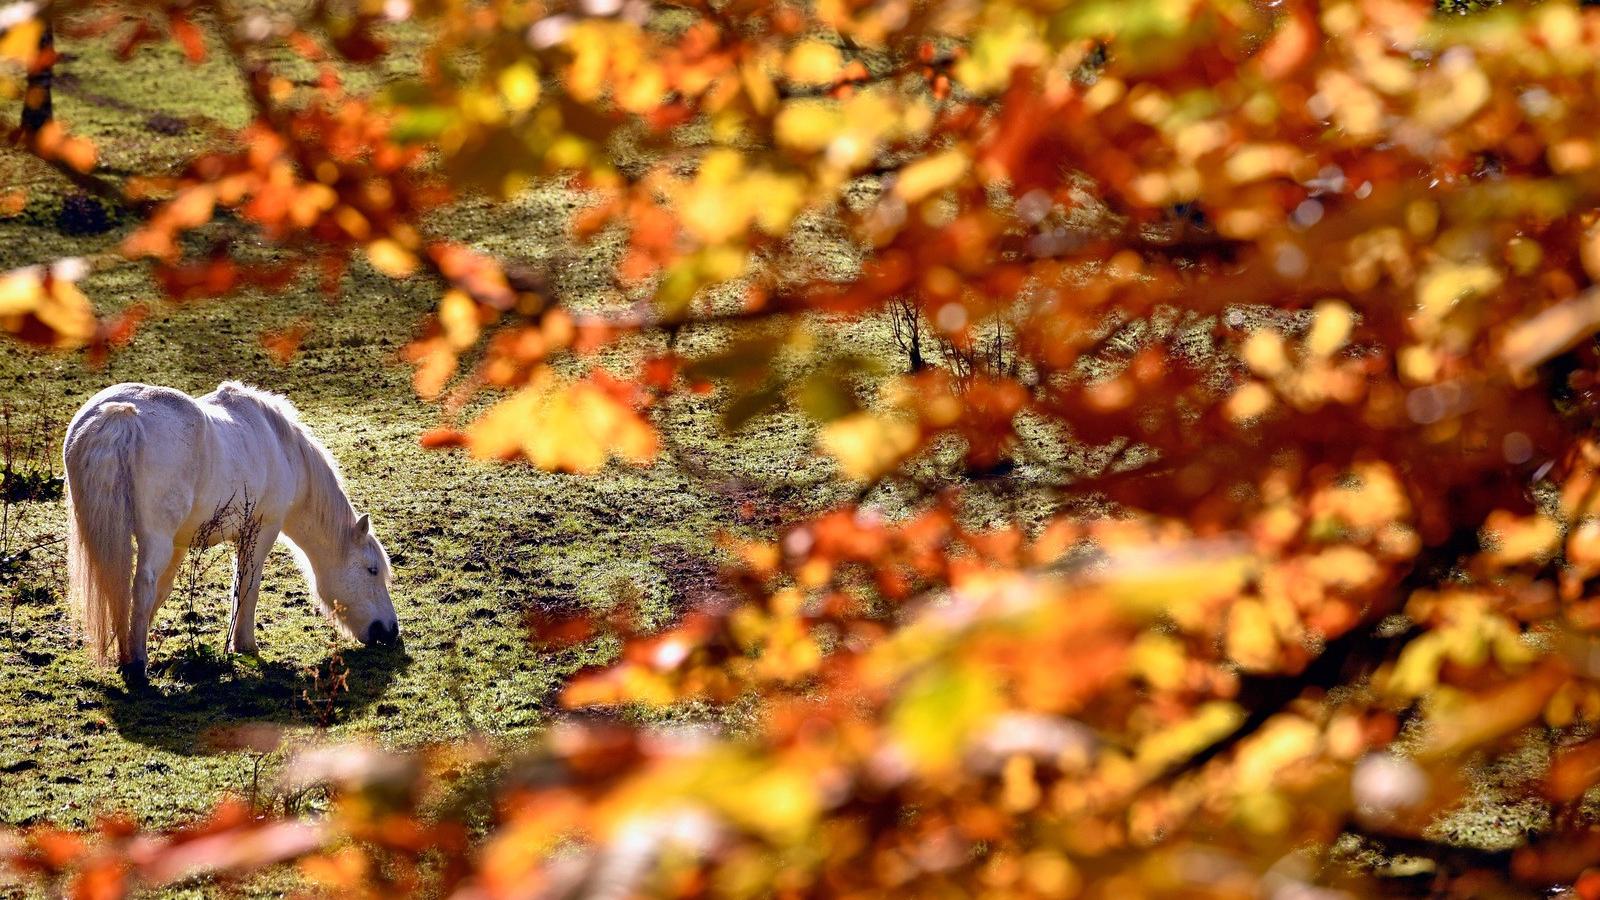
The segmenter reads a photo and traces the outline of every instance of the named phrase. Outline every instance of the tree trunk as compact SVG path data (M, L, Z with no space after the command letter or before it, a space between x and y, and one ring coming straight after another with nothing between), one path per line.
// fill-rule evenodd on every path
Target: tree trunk
M38 45L38 55L27 77L21 121L24 139L31 142L39 132L53 117L52 89L54 64L57 58L54 49L53 23L47 12Z

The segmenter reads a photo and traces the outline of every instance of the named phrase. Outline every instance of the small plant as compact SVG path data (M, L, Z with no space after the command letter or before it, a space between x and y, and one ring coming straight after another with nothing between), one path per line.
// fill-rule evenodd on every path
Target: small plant
M175 589L183 605L180 621L188 640L180 668L196 666L208 667L226 657L225 649L208 647L201 639L201 624L205 619L198 605L202 587L225 554L207 552L231 534L237 560L249 559L254 555L261 526L256 511L258 505L245 490L243 498L233 497L219 505L197 529L188 546ZM236 610L238 596L247 586L239 584L236 575L230 601L230 622Z
M335 722L338 711L339 697L349 692L349 668L342 655L342 651L336 638L329 638L329 657L319 665L307 667L305 674L310 683L301 691L301 699L318 728L326 729Z
M914 374L921 371L926 365L922 347L922 319L920 311L915 302L909 297L900 297L889 303L889 312L896 343L907 358L909 373Z
M946 367L964 394L977 378L985 377L1015 380L1020 372L1020 360L1007 329L996 324L989 333L974 332L969 342L961 343L941 334L938 340L940 353Z
M255 580L260 578L259 570L246 562L254 559L259 541L261 521L257 513L258 502L252 500L247 487L240 502L232 508L236 566L233 587L230 597L229 634L232 633L234 623L238 614L239 600L245 594L256 589L257 582L243 583L240 579L240 573L250 572Z

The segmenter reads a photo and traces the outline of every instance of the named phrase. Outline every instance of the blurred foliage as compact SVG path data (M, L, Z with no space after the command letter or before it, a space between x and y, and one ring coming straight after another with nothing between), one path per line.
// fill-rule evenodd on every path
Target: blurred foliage
M1216 0L1032 2L341 2L289 10L153 1L0 5L0 57L25 108L38 109L57 40L113 30L127 45L173 39L194 59L224 52L237 66L255 117L181 169L108 181L93 147L56 120L18 134L37 155L142 221L121 245L179 302L316 274L332 292L351 263L440 284L438 310L404 355L453 423L421 437L426 445L575 472L649 462L671 445L651 412L671 391L723 389L731 426L789 404L818 422L818 444L864 501L779 527L769 540L729 540L724 595L645 635L624 601L604 619L540 620L534 638L550 648L619 632L621 659L566 686L566 707L761 701L761 720L743 733L640 727L576 712L504 769L494 823L480 835L451 813L451 785L490 753L470 743L402 754L352 746L308 752L289 768L290 782L334 787L328 816L288 821L229 804L194 829L154 835L115 819L88 835L35 827L0 841L12 869L93 898L296 858L310 883L346 896L588 894L975 894L1217 897L1378 894L1387 886L1336 848L1351 838L1429 861L1433 893L1534 896L1559 885L1600 897L1600 830L1583 801L1600 776L1596 579L1599 574L1600 164L1600 11L1559 2L1499 5L1460 17L1418 0L1262 4ZM549 261L503 260L431 235L428 221L465 193L503 198L555 177L589 192L573 234L625 233L609 305L559 295ZM1468 763L1510 752L1529 727L1545 727L1553 751L1535 799L1550 808L1549 826L1502 854L1442 842L1429 826L1468 795ZM77 284L91 259L0 275L0 326L23 342L104 350L123 340L137 319L98 320ZM1097 469L1043 475L1061 510L1048 521L974 523L961 515L963 491L1049 458L1038 423L1057 441L1110 449ZM945 363L890 378L883 362L832 356L826 332L900 304L921 316ZM346 91L339 68L383 59L389 20L409 20L429 37L417 77L367 97ZM787 240L808 213L836 216L863 250L859 272L822 276ZM625 375L599 367L597 354L636 334L657 349ZM706 322L738 327L720 350L680 354L677 336ZM887 518L865 498L892 483L920 498L908 516ZM929 482L917 463L952 445L964 455L963 475ZM815 359L802 384L775 384L777 358ZM230 252L241 233L279 249L266 263ZM296 80L281 70L286 49L321 74ZM270 335L275 352L293 355L299 334Z

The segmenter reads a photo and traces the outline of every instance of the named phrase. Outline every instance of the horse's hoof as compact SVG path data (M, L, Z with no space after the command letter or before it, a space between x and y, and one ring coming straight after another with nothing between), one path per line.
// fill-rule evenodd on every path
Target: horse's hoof
M118 667L118 671L126 687L130 690L142 690L149 687L149 680L144 663L136 662L122 665Z

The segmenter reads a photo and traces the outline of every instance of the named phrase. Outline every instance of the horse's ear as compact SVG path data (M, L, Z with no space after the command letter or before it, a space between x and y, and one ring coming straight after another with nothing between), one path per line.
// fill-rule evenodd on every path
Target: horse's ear
M355 526L355 531L358 536L364 536L371 533L370 514L362 514L358 519Z

